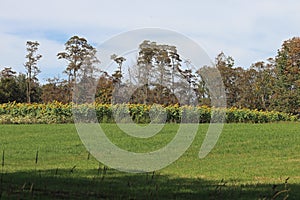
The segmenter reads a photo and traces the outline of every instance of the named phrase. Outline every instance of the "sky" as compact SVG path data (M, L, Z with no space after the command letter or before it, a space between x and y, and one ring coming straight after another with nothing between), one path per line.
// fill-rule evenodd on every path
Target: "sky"
M254 0L250 1L242 0L202 0L188 0L184 1L166 0L153 0L149 1L139 0L87 0L83 1L75 0L28 0L24 1L14 0L0 0L0 70L4 67L11 67L18 72L25 72L24 66L26 51L26 40L36 41L40 43L39 53L44 55L38 64L42 72L39 76L40 82L44 82L48 78L56 76L63 77L62 73L67 65L65 61L57 59L57 53L64 50L64 44L71 36L76 35L86 38L91 45L97 46L117 35L133 30L144 28L160 28L175 31L189 38L201 46L212 60L222 51L227 55L234 58L236 66L247 68L253 63L275 56L283 41L300 35L300 1L294 0Z

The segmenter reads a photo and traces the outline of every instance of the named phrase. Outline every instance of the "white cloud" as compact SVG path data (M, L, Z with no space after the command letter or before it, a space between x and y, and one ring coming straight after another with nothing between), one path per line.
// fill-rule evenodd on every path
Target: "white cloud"
M99 44L121 32L147 27L158 27L177 31L189 37L197 42L206 50L212 59L221 51L235 58L237 65L248 67L252 63L275 55L283 40L299 35L300 23L299 1L261 0L247 1L229 0L219 1L215 0L207 1L192 0L184 1L164 0L143 1L133 0L123 1L119 0L103 1L96 0L76 1L64 1L58 0L46 1L30 0L24 1L11 0L1 2L0 13L0 51L1 55L0 66L11 66L22 72L24 60L26 40L37 40L41 43L40 52L44 56L40 63L43 68L44 76L55 76L63 70L64 63L56 59L57 52L63 50L63 43L71 36L76 34L87 38L90 42Z
M23 69L23 63L25 59L25 47L26 41L18 37L11 35L3 33L0 33L0 49L1 61L0 66L5 66L9 67L10 66L19 71Z

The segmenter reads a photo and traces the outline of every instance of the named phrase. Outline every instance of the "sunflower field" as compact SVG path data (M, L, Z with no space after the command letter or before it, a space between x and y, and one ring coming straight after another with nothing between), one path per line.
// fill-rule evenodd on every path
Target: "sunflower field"
M65 104L55 101L51 103L43 104L35 103L31 104L10 102L12 103L0 104L0 124L46 124L73 123L74 112L80 113L80 118L89 121L89 119L95 119L102 123L115 123L116 121L126 123L130 122L141 123L148 123L152 122L161 123L181 123L183 114L185 112L185 121L198 123L211 123L213 114L215 119L217 117L219 112L221 117L223 112L226 123L265 123L283 121L297 121L298 117L297 116L285 113L273 111L264 111L245 109L231 108L217 109L206 106L186 106L172 105L164 107L160 105L128 104L118 104L114 105L108 104L82 104L78 105L70 103ZM123 118L122 116L128 116Z

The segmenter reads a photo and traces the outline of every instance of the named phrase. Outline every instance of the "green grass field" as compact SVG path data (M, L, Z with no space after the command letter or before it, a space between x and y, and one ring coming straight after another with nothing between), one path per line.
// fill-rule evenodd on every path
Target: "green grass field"
M210 154L203 159L198 159L198 153L208 127L208 124L201 124L196 138L191 146L182 157L171 165L161 170L149 173L135 174L120 172L106 167L90 156L81 142L73 124L57 125L0 125L0 154L2 158L1 164L1 199L138 199L252 199L284 199L288 194L288 199L300 199L300 123L274 123L272 124L225 124L223 132L217 144ZM167 124L163 131L153 138L145 139L133 139L125 135L113 124L103 124L104 130L109 130L108 137L121 148L139 152L144 152L161 148L171 140L179 126L175 124Z

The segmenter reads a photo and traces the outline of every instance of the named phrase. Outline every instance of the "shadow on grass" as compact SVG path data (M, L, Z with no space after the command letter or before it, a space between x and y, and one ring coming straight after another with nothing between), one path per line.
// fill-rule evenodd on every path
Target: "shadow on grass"
M279 184L281 185L265 184L233 185L222 180L217 182L200 179L178 178L155 173L133 174L123 173L103 167L93 170L77 170L75 167L71 169L57 169L41 171L40 170L23 172L5 173L1 175L1 199L250 199L284 199L288 194L290 199L300 199L300 184Z

